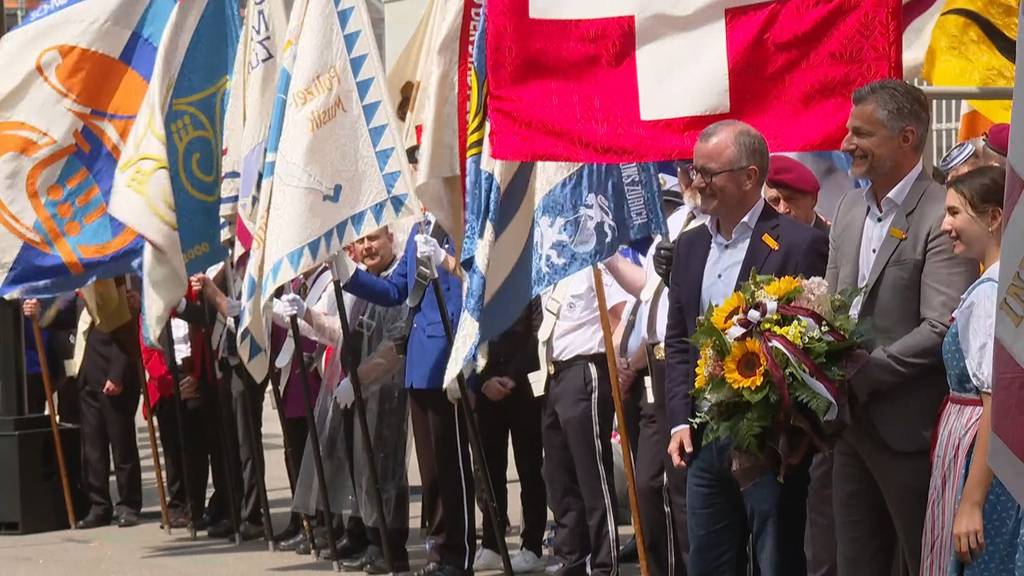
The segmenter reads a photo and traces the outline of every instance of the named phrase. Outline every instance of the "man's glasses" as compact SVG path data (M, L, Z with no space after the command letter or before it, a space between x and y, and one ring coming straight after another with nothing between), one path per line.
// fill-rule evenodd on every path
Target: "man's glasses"
M705 169L698 168L694 165L691 164L688 168L688 173L692 181L696 182L698 177L700 177L706 185L711 185L714 178L720 175L741 170L745 170L748 166L740 166L711 172Z

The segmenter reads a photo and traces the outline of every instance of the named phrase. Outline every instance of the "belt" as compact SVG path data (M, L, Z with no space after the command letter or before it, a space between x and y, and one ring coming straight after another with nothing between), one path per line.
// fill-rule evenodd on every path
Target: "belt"
M595 354L581 355L562 361L552 361L548 363L548 371L549 375L554 375L567 369L580 364L593 363L601 367L601 362L606 362L606 353L597 353Z

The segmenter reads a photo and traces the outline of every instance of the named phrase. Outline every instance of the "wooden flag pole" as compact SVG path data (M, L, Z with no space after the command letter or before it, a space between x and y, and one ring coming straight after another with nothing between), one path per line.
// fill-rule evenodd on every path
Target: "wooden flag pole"
M171 536L172 531L167 502L165 484L157 441L157 434L154 422L155 418L155 413L150 400L145 369L142 361L141 348L140 354L136 363L143 399L148 415L146 419L147 426L148 440L153 460L161 512L161 520L166 533ZM132 278L130 274L125 277L127 291L132 289Z
M136 363L140 379L143 398L148 415L146 419L149 445L151 449L160 505L162 523L167 535L171 534L170 520L167 503L164 479L157 442L157 435L154 423L155 417L155 412L150 400L144 367L140 356Z
M76 520L69 478L65 460L53 398L53 388L48 367L44 343L37 315L32 315L32 328L46 396L51 430L53 435L55 450L61 481L67 517L71 530L76 529Z
M594 286L597 297L612 394L617 420L629 501L641 572L641 576L648 576L649 572L645 544L640 516L638 499L629 436L617 374L617 363L612 332L604 289L602 274L598 265L592 266ZM610 526L608 530L616 530L615 526Z

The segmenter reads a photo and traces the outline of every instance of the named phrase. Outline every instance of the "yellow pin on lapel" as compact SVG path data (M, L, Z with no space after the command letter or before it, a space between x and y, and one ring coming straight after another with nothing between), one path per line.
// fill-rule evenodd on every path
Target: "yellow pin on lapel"
M895 227L890 227L889 231L889 235L901 241L906 239L907 235L906 231L900 229Z
M779 245L777 241L773 237L766 232L760 239L773 251L777 251L779 249Z

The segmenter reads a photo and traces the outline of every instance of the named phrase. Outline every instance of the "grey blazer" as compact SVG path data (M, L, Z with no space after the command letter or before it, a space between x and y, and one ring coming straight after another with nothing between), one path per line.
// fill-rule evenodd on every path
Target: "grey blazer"
M928 451L941 400L949 392L940 349L953 311L963 293L978 276L979 264L953 255L951 240L939 229L944 212L946 190L922 172L893 219L891 227L904 233L886 234L864 289L860 320L870 337L865 346L871 356L852 379L852 426L862 428L897 452ZM851 190L841 198L831 232L827 280L834 291L858 286L860 246L868 207L862 190Z

